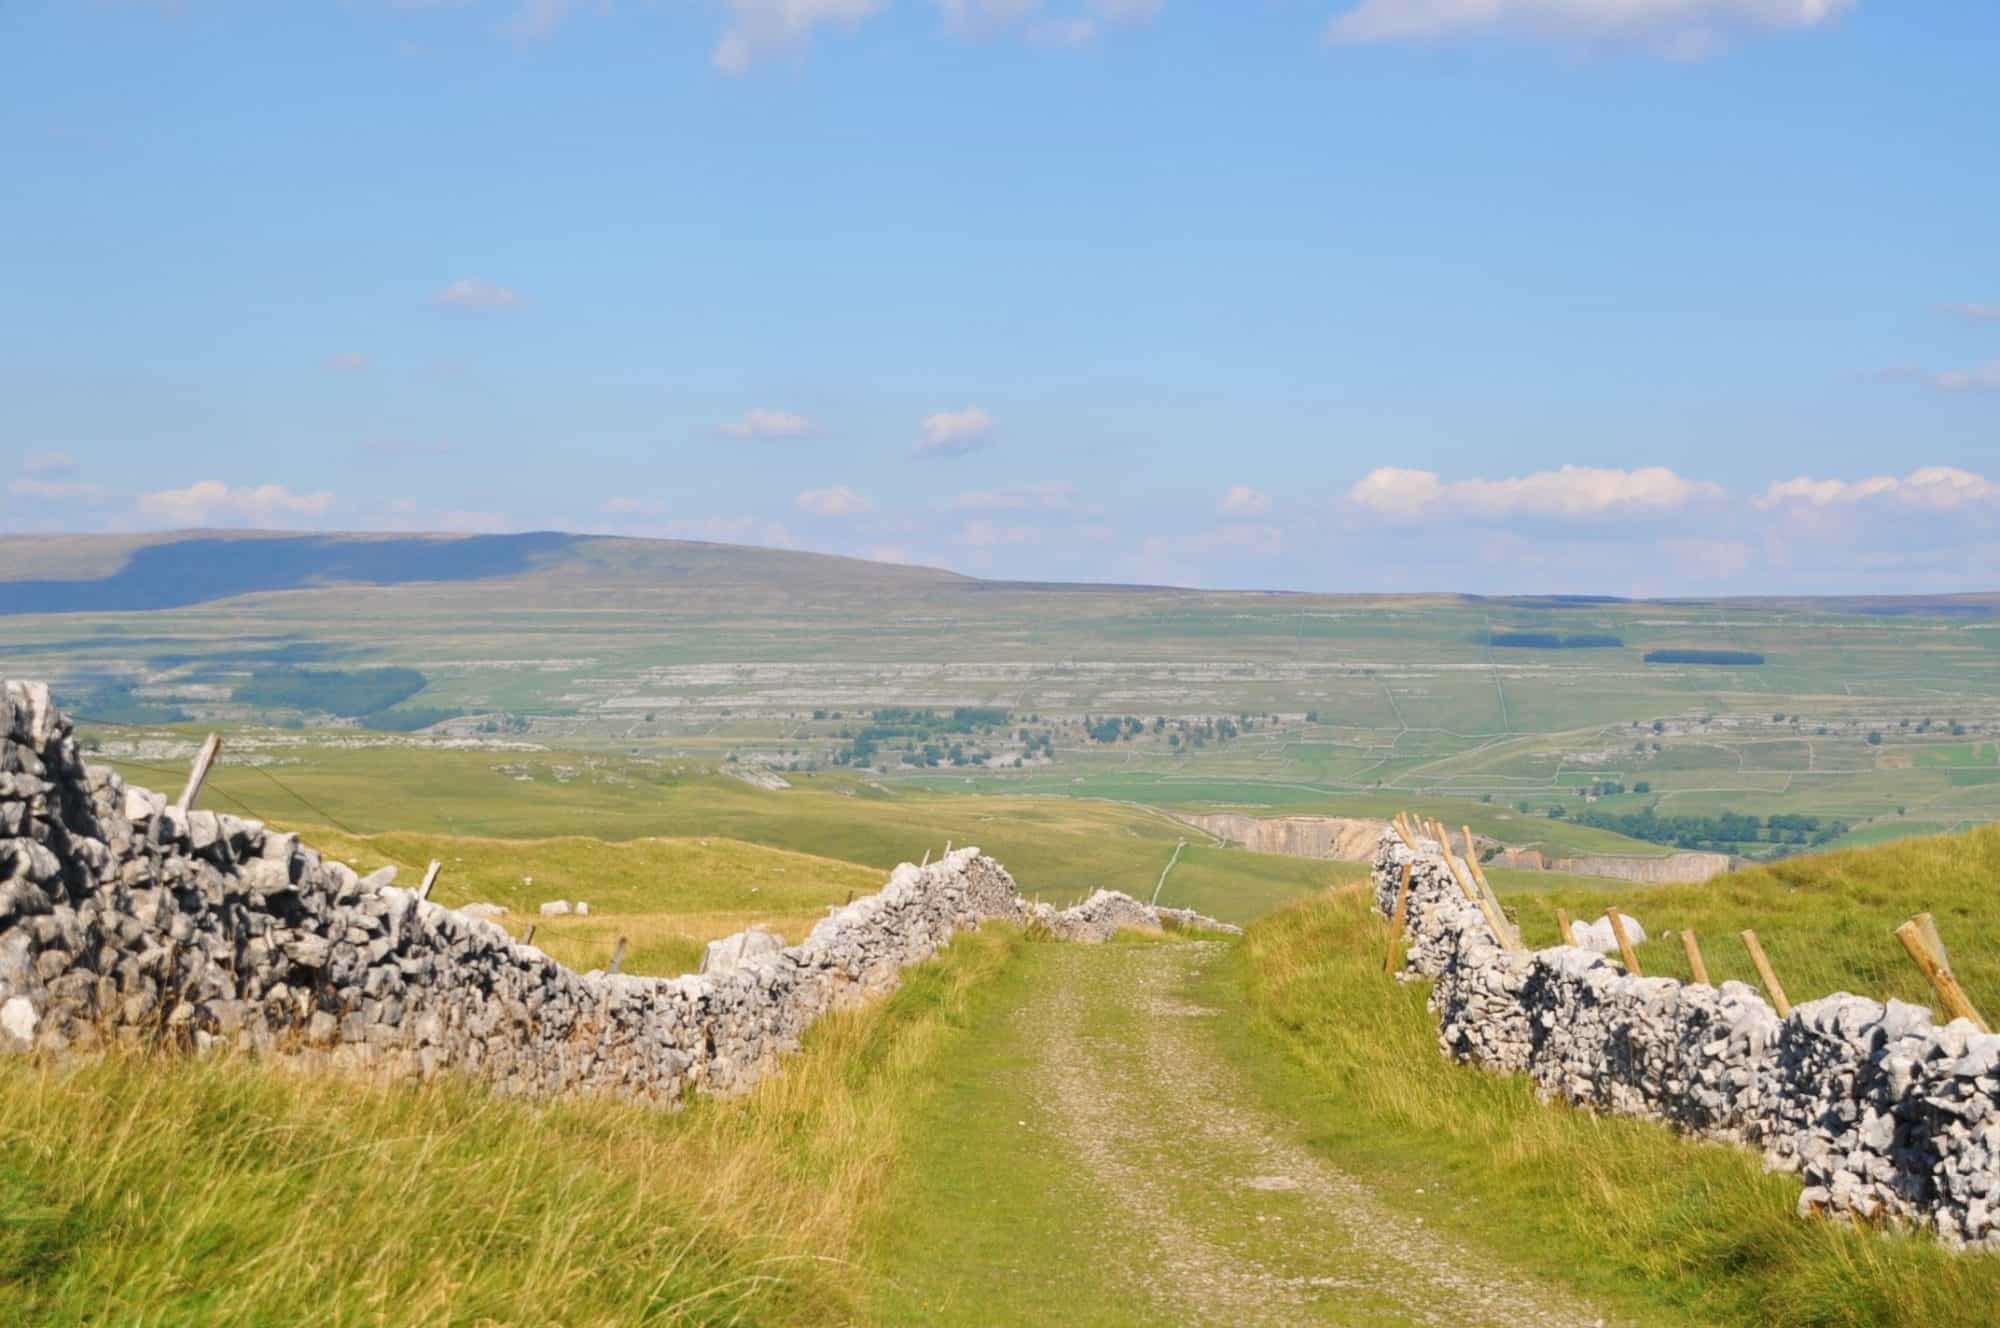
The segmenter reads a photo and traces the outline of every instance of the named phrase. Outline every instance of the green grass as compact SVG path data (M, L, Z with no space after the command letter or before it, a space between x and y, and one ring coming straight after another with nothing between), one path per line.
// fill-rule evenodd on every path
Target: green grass
M1106 1207L1079 1182L1067 1141L1053 1135L1034 1098L1033 1055L1010 1012L1028 1003L1038 982L1046 980L1050 945L1028 945L1021 961L974 996L968 1014L976 1035L955 1044L950 1055L933 1064L936 1082L909 1150L890 1176L896 1202L885 1206L875 1234L867 1322L878 1325L976 1325L997 1323L1063 1323L1085 1328L1132 1323L1130 1308L1106 1303L1101 1253L1089 1236L1111 1222Z
M8 1322L241 1325L818 1324L852 1321L864 1287L861 1262L888 1176L928 1091L927 1065L963 1031L968 1001L1017 957L1019 932L993 928L960 938L886 1002L822 1019L784 1069L741 1100L705 1100L678 1114L589 1099L542 1104L503 1099L456 1080L387 1085L235 1059L158 1062L123 1058L62 1062L11 1060L0 1066L0 1296Z
M389 746L359 749L309 745L293 763L272 770L244 765L219 767L204 795L205 805L295 827L342 826L359 835L415 830L464 838L523 839L581 836L613 842L646 838L726 838L885 870L943 852L947 844L976 844L1008 866L1023 891L1063 905L1101 886L1149 898L1178 841L1201 836L1162 813L1120 803L1048 797L966 797L883 787L841 774L802 778L789 790L773 791L704 772L609 758L565 754L444 751ZM1237 854L1191 842L1169 879L1160 902L1199 909L1238 923L1328 883L1325 863ZM113 762L132 780L161 789L173 785L174 769L150 763ZM405 863L420 868L427 849L414 845ZM581 884L573 893L596 898Z
M984 585L946 574L776 551L591 539L507 578L381 587L337 586L253 596L180 610L0 617L0 675L53 678L67 694L123 688L223 728L279 717L226 698L274 658L340 669L419 668L429 683L417 702L482 717L502 713L542 745L717 763L730 753L824 767L870 709L974 703L1067 721L1053 768L888 774L983 792L1085 792L1142 801L1312 807L1351 799L1545 801L1598 774L1650 782L1661 796L1714 799L1755 814L1790 811L1866 820L1907 806L1931 819L2000 819L2000 786L1986 757L2000 732L2000 634L1960 616L1877 616L1860 600L1602 604L1561 608L1450 596L1329 596L1107 588L1063 591ZM1190 753L1155 737L1107 745L1082 742L1072 723L1089 713L1172 717L1282 714L1283 724ZM142 540L11 538L2 575L54 570L103 574ZM1754 671L1641 666L1644 651L1671 645L1755 650L1770 661ZM1488 650L1491 630L1616 634L1628 649L1556 652Z
M1770 1328L1983 1325L2000 1293L2000 1257L1954 1255L1926 1238L1886 1237L1842 1224L1795 1219L1796 1179L1765 1173L1752 1153L1683 1139L1657 1125L1538 1104L1525 1079L1463 1068L1440 1056L1423 986L1392 982L1381 973L1387 924L1372 913L1364 890L1355 887L1291 906L1252 926L1227 977L1250 1007L1252 1038L1238 1043L1243 1064L1261 1078L1274 1106L1298 1117L1330 1158L1422 1212L1428 1222L1495 1249L1521 1266L1573 1284L1644 1322L1767 1324ZM1791 915L1801 934L1808 929L1802 906Z
M314 828L307 837L324 854L347 862L363 874L388 863L399 867L398 882L414 887L431 859L443 865L431 898L453 907L476 901L501 904L512 911L498 922L517 937L532 923L537 947L579 972L606 966L619 936L628 941L621 972L669 977L696 969L705 942L752 926L774 931L796 944L831 907L881 888L885 875L875 868L719 838L647 839L616 842L574 837L540 840L511 840L396 833L359 837ZM552 899L588 902L589 916L540 917L539 904Z
M1713 980L1758 981L1739 932L1754 928L1791 1000L1797 1002L1841 991L1928 1004L1933 995L1893 935L1894 928L1918 911L1932 912L1951 953L1953 968L1977 1006L2000 1010L2000 954L1987 944L1994 916L1994 883L2000 880L2000 827L1956 836L1900 840L1891 844L1796 858L1734 872L1701 885L1629 887L1615 893L1595 884L1564 884L1506 896L1505 907L1519 919L1531 947L1556 942L1555 908L1566 908L1574 918L1594 918L1610 903L1639 917L1652 938L1637 948L1641 966L1648 975L1691 977L1680 939L1661 939L1663 931L1695 930Z

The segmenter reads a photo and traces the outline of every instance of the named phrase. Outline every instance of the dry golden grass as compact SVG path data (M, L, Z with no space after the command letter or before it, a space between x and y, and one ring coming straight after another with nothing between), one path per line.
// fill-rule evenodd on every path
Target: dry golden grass
M960 938L885 1003L831 1015L813 1029L803 1050L747 1096L668 1113L600 1099L541 1104L500 1098L464 1081L377 1084L244 1059L17 1061L0 1066L0 1305L8 1322L266 1325L828 1323L848 1320L858 1291L860 1247L922 1094L923 1068L958 1031L970 990L1003 968L1020 945L1019 933L998 927Z

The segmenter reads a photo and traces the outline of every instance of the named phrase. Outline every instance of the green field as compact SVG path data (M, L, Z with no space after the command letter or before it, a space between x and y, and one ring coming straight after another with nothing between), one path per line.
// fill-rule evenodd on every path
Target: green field
M667 542L582 539L501 576L397 585L306 585L165 610L0 615L0 674L52 678L67 699L98 715L106 751L139 754L152 724L184 716L195 726L401 724L450 715L407 743L508 743L694 765L830 773L872 726L898 730L866 744L871 779L965 792L1076 793L1174 807L1218 805L1345 812L1425 803L1577 811L1605 784L1625 787L1608 802L1676 815L1791 813L1841 821L1855 834L1907 821L1944 825L2000 819L2000 660L1991 597L1921 600L1562 601L1454 596L1331 596L1122 587L1027 587L816 555ZM6 576L104 575L134 550L132 539L12 539ZM1004 723L963 729L876 725L878 711L968 707L1004 713ZM1618 638L1616 649L1521 649L1488 646L1492 632ZM1753 668L1643 662L1654 649L1753 651L1767 661ZM1563 846L1564 829L1514 826L1519 842ZM423 688L371 712L403 687L384 668L415 670ZM326 710L265 703L309 695L321 678ZM1091 733L1107 715L1138 721L1107 741Z

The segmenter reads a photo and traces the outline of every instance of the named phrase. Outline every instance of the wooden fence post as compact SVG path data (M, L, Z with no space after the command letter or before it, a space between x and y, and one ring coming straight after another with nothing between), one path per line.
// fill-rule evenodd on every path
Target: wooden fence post
M1933 915L1927 911L1914 916L1913 920L1922 930L1923 937L1933 955L1941 966L1949 970L1951 966L1950 958L1937 927Z
M1622 914L1614 907L1605 910L1628 974L1635 977L1643 977L1644 975L1624 926Z
M614 951L607 970L607 975L613 975L618 974L628 939L621 934L616 940Z
M532 945L536 930L536 924L530 923L521 941L522 945Z
M1774 1007L1781 1018L1789 1017L1792 1007L1753 930L1746 929L1741 935L1754 965L1771 998Z
M429 865L416 896L419 901L427 900L433 886L441 871L441 862L433 859Z
M1402 937L1414 863L1405 863L1393 912L1387 952L1385 959L1385 974L1393 974L1398 947Z
M1576 940L1571 919L1565 908L1558 908L1556 912L1559 934L1559 945L1566 946L1576 946Z
M1478 887L1490 902L1494 913L1505 923L1505 915L1497 896L1478 860L1475 842L1469 827L1462 826L1461 830L1466 847L1466 862ZM1508 924L1510 948L1517 950L1526 949L1520 931Z
M1681 934L1685 951L1690 964L1694 982L1701 985L1712 985L1705 964L1695 933L1691 930L1683 929Z
M218 734L209 734L198 753L181 797L174 805L177 811L185 812L193 810L220 750L222 740Z
M1950 1017L1968 1019L1982 1033L1992 1032L1984 1018L1972 1004L1953 974L1930 949L1921 924L1913 918L1896 929L1896 933L1913 960L1935 990Z

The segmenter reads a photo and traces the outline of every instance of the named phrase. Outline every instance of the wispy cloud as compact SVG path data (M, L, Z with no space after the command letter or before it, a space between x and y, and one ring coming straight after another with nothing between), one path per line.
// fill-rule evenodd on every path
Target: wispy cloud
M764 440L786 440L812 437L820 431L818 425L806 416L788 411L758 407L749 409L738 420L722 425L717 431L721 436L739 439Z
M48 479L30 475L11 480L6 487L10 495L44 502L97 504L107 501L112 497L111 491L100 485L91 482Z
M1800 477L1771 485L1755 505L1762 510L1795 506L1822 508L1881 502L1940 512L1952 511L1971 506L2000 502L2000 485L1978 474L1951 466L1926 466L1899 477L1882 475L1851 481Z
M1150 21L1162 8L1162 0L1088 0L1073 11L1048 14L1043 0L932 0L949 30L960 36L979 38L1020 30L1036 44L1060 48L1075 48L1087 45L1111 27Z
M144 493L136 502L141 515L181 525L199 525L213 518L244 520L256 524L287 516L319 515L327 511L335 500L330 492L296 493L281 484L267 484L251 487L233 487L222 480L201 480L183 488Z
M920 423L921 438L914 453L921 458L940 458L962 455L990 446L994 437L995 421L987 411L974 405L963 409L936 412L924 418Z
M820 517L837 518L851 517L869 512L873 507L873 501L845 486L835 486L828 488L804 491L797 496L796 505L800 510Z
M1259 514L1269 510L1273 501L1270 495L1250 486L1238 484L1230 487L1218 504L1218 511L1225 515L1236 516L1247 516Z
M433 298L439 304L470 310L489 311L512 309L521 302L516 290L478 278L461 278L450 283L437 292Z
M22 468L28 475L39 476L57 475L73 473L78 467L74 457L66 452L51 450L27 454L22 463Z
M371 362L369 356L360 352L348 351L333 354L326 359L325 367L333 372L342 373L358 373L368 370Z
M758 62L775 55L802 51L817 28L833 24L854 27L883 10L886 0L727 0L731 21L712 52L711 60L716 70L731 76L743 76Z
M1938 390L1952 392L1990 390L2000 389L2000 358L1968 369L1929 371L1915 371L1917 377Z
M1981 322L2000 321L2000 302L1948 302L1937 306L1939 312L1970 322Z
M1326 31L1328 41L1338 44L1427 41L1482 34L1522 35L1562 41L1637 43L1675 59L1698 59L1719 47L1729 32L1749 30L1800 30L1826 24L1854 6L1855 0L1361 0L1333 18Z
M1632 470L1566 465L1554 470L1495 480L1478 478L1447 482L1432 471L1380 466L1349 489L1349 501L1376 514L1401 518L1449 518L1468 514L1570 518L1590 518L1613 514L1676 511L1698 501L1722 499L1725 492L1716 484L1689 480L1662 466Z

